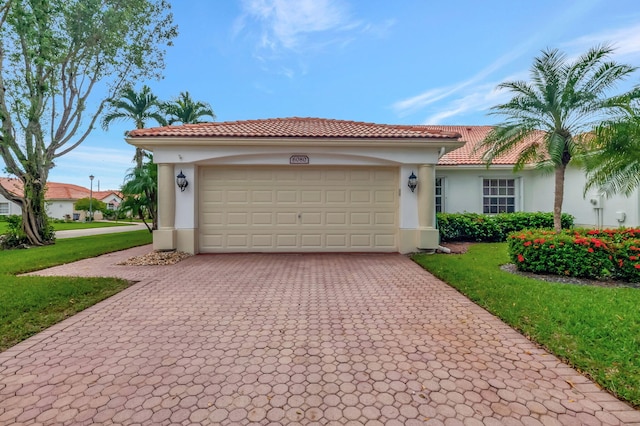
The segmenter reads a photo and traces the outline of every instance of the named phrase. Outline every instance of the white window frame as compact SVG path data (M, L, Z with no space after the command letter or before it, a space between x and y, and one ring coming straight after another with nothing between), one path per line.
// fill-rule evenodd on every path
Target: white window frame
M436 179L434 185L435 188L434 205L436 213L442 213L446 212L446 178L441 176L436 176ZM440 208L438 211L438 198L440 202ZM440 190L440 194L438 194L438 189Z
M481 208L483 214L487 214L510 213L519 211L519 202L518 191L520 178L515 177L482 177L482 187Z

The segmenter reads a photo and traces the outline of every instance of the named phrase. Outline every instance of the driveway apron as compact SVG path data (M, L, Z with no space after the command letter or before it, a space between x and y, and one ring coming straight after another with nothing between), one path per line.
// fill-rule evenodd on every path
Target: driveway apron
M501 425L607 425L640 424L640 412L618 400L405 257L397 254L197 255L171 266L116 266L117 261L152 250L147 246L41 271L42 275L119 276L137 284L0 354L0 424L200 424Z

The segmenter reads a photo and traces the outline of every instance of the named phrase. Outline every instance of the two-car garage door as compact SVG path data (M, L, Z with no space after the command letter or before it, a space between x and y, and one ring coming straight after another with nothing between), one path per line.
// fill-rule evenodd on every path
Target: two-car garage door
M237 166L233 167L204 167L200 169L200 187L199 238L200 252L262 252L373 251L386 252L397 251L398 220L397 215L397 169L380 167L331 167L293 166L285 167Z

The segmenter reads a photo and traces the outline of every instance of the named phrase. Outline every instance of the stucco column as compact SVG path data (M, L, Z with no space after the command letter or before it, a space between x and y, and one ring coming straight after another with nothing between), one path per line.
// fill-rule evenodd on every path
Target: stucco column
M435 164L423 164L418 166L418 184L417 188L418 202L418 248L423 249L435 249L439 244L439 234L435 226Z
M176 249L175 223L175 199L174 174L174 169L172 164L162 163L158 165L158 212L158 230L154 231L153 244L155 250L172 250Z
M434 165L428 164L423 164L418 167L418 185L417 189L418 193L418 222L420 228L431 228L435 227L435 211L434 207L435 195L435 169Z

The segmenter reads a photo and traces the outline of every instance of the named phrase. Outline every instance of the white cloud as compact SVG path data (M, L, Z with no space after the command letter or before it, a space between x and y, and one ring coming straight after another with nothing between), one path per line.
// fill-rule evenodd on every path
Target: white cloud
M251 18L258 20L262 25L262 31L260 37L260 45L265 48L276 49L281 47L294 50L300 47L308 35L321 32L352 30L362 25L351 20L346 6L341 0L244 0L242 4L245 14L234 23L233 33L237 34L247 28L246 19Z
M413 97L395 102L392 107L399 115L404 116L421 109L426 106L442 99L457 91L457 87L449 86L451 87L446 87L431 89Z
M580 53L584 52L591 47L605 43L611 44L615 49L615 55L622 57L640 57L640 25L633 26L624 28L615 28L583 36L563 44L563 48L569 48L573 51Z
M65 155L55 160L56 165L50 172L49 181L69 183L86 187L90 185L89 175L95 175L94 188L96 190L99 180L101 189L118 189L122 185L124 177L134 165L132 161L134 152L133 147L129 150L110 148L81 146Z
M509 99L508 93L494 90L498 83L490 84L486 82L486 78L502 69L508 64L513 62L524 54L530 54L532 48L540 44L543 36L543 32L533 35L468 79L451 85L429 89L415 96L392 103L392 108L398 115L403 116L415 113L432 104L437 104L438 112L432 114L425 119L425 124L437 124L448 118L471 112L484 111L494 105L505 102ZM615 60L630 63L635 66L640 65L640 25L602 31L580 37L560 45L560 49L566 51L571 55L577 55L598 44L609 43L615 48ZM503 77L500 81L528 80L528 69ZM568 60L576 59L569 55Z
M535 35L521 43L513 49L500 57L483 69L468 79L452 85L438 88L430 89L416 96L395 102L392 107L399 115L403 116L419 110L430 104L446 99L462 91L475 93L479 91L483 91L487 83L483 81L489 76L515 60L529 50L532 45L537 41L538 37ZM481 85L476 88L477 84Z
M433 125L442 124L445 119L470 112L487 111L493 106L497 104L502 103L508 100L508 93L503 90L496 89L497 84L491 83L474 87L473 92L467 94L460 98L455 99L443 105L438 112L426 118L423 123Z

